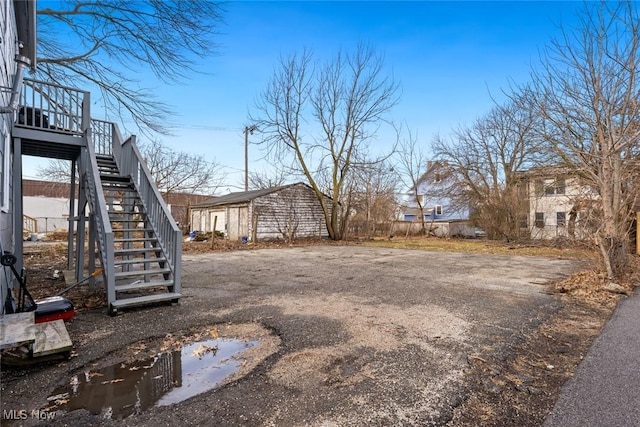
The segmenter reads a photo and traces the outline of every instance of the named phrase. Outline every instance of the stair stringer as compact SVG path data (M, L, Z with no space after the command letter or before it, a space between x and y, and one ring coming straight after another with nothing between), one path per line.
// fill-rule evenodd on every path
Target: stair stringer
M107 294L107 304L112 304L116 299L115 287L114 246L114 237L113 232L106 208L106 203L98 170L96 157L91 144L87 144L81 150L80 159L78 163L78 167L80 178L80 188L79 213L81 217L86 215L86 206L88 205L91 212L89 216L91 222L90 226L95 230L98 255L102 266L102 273ZM78 251L84 251L84 227L80 227L78 231ZM83 280L83 267L82 256L78 256L76 280ZM93 247L88 249L93 252Z

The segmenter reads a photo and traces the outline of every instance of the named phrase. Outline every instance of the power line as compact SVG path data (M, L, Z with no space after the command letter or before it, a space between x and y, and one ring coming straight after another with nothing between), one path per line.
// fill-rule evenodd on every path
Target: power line
M209 130L223 132L241 132L244 128L234 128L214 126L194 124L176 124L171 127L181 128L200 129L205 130Z

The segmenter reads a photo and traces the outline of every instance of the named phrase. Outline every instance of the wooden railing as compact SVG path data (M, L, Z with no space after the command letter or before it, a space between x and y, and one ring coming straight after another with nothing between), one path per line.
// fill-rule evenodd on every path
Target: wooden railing
M114 132L115 125L114 123L101 120L92 119L91 122L92 140L95 154L102 155L113 155L114 137L115 137Z
M29 233L37 233L38 231L38 223L37 219L34 218L23 214L23 231L25 231Z
M86 150L83 154L79 167L82 181L91 211L95 221L97 241L103 270L103 275L106 279L107 283L107 295L109 304L116 300L115 281L114 244L114 236L108 214L107 209L107 205L102 186L95 153L92 142L91 131L87 130L87 136L88 142Z
M80 135L84 135L89 123L89 92L73 88L31 79L24 79L23 88L20 95L20 108L16 113L16 124L27 127Z
M174 279L174 292L180 293L181 272L182 233L171 214L169 209L157 188L149 170L135 142L135 135L123 141L116 125L112 123L112 128L110 134L112 142L111 152L115 159L121 175L130 176L138 192L151 226L166 257Z

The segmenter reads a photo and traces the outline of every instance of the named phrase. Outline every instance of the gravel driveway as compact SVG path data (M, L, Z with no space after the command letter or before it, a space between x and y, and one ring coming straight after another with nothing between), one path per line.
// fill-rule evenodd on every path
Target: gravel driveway
M481 358L505 353L529 330L551 315L559 305L544 284L564 277L580 267L577 261L528 257L415 251L353 246L316 246L188 255L183 256L183 298L178 306L146 308L111 318L102 311L79 314L68 327L79 354L68 362L11 376L3 383L2 398L4 408L40 408L51 391L84 366L99 366L113 360L138 341L191 328L221 325L258 325L272 340L247 364L246 375L219 388L172 406L153 408L118 423L133 425L240 425L259 426L444 425L465 396L465 371L471 358ZM53 424L108 423L84 411L57 414Z

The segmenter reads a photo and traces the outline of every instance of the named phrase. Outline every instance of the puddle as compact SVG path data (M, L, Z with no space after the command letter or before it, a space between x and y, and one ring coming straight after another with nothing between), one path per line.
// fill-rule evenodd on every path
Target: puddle
M92 413L108 419L122 419L141 412L151 407L174 404L214 388L230 375L238 371L242 362L237 358L241 353L257 344L258 340L248 341L224 338L219 338L184 345L182 350L157 354L154 358L127 364L118 364L94 371L86 371L72 377L67 386L57 388L49 398L49 411L63 410L70 411L83 408Z

